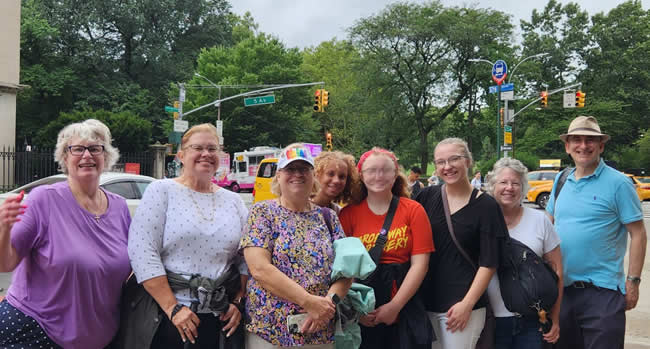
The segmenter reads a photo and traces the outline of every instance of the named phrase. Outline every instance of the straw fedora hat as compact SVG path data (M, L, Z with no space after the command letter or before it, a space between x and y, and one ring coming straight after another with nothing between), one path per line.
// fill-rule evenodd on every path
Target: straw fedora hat
M567 143L567 137L570 135L598 136L600 136L603 142L607 142L610 138L610 136L601 132L600 128L597 121L595 117L591 116L577 116L570 124L567 133L560 135L560 139Z

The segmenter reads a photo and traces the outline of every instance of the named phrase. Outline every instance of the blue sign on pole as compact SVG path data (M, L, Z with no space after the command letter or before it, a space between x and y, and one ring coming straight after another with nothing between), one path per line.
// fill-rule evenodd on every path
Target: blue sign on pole
M505 61L501 60L498 60L494 63L492 71L492 76L493 80L498 84L496 85L500 85L502 81L506 78L507 74L507 65Z
M506 84L502 84L501 87L501 92L513 91L514 89L514 83L508 83ZM492 94L497 93L498 89L498 86L494 85L496 86L490 86L489 89L489 93Z

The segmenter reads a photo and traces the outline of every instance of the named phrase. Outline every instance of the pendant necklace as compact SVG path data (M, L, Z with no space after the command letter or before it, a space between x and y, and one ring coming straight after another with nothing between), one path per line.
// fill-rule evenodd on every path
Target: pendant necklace
M198 212L200 216L203 220L207 222L211 222L214 221L215 216L214 214L216 210L216 199L214 194L216 194L214 192L210 192L212 200L211 210L208 212L210 212L208 216L210 217L209 219L205 217L204 213L200 206L194 197L194 190L188 188L190 191L190 197Z

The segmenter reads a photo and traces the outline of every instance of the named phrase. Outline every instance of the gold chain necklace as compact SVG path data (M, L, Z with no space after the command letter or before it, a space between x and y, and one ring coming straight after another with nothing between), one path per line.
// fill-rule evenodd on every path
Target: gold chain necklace
M194 192L193 190L188 188L189 191L190 189L190 197L202 219L208 222L213 222L215 217L214 213L216 210L216 198L214 194L216 194L214 192L210 192L212 199L212 209L209 215L210 219L206 218L201 207L195 199L194 196Z

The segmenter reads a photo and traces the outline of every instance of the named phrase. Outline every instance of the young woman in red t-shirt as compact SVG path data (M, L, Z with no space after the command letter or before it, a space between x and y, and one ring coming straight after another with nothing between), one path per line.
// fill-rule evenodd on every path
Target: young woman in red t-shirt
M367 284L374 288L376 299L376 310L360 318L362 341L361 348L400 348L398 321L406 320L413 312L401 312L414 297L427 271L429 255L434 249L430 224L426 213L421 205L409 198L406 178L400 171L396 157L392 152L376 147L362 155L357 166L361 176L361 203L347 206L341 211L340 220L347 235L360 238L368 250L372 248L383 225L393 195L398 197L399 201L380 259L377 272Z

